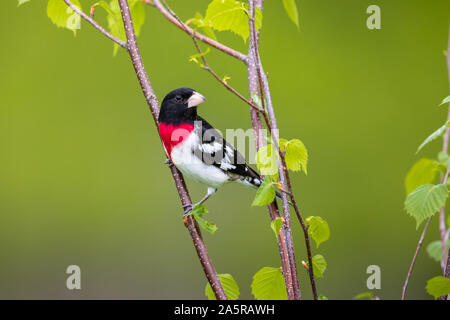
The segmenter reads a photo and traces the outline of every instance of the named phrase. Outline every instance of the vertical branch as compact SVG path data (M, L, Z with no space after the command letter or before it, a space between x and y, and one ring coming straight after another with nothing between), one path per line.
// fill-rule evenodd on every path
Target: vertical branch
M414 255L409 269L407 275L406 279L403 286L402 291L401 300L405 299L406 292L410 277L411 277L415 263L416 260L420 249L423 243L424 238L428 228L431 220L433 216L431 216L428 220L421 235L417 246Z
M446 245L447 237L447 233L445 219L445 207L440 208L439 223L439 230L441 242L442 252L442 257L441 266L445 275L446 269L446 260L450 259L450 255L447 254ZM448 153L448 147L450 135L450 127L445 130L443 141L443 152ZM450 29L449 27L448 43L446 59L449 82L450 86ZM447 119L450 120L450 102L449 105L448 115ZM450 264L450 261L447 261L447 266L449 262Z
M149 80L137 44L136 37L127 0L118 0L124 25L127 41L127 47L134 68L143 93L150 109L156 125L159 111L157 99ZM224 291L207 251L206 247L196 226L191 214L185 220L185 224L192 238L196 250L206 276L218 300L225 300L226 296ZM177 170L175 166L170 167L182 204L185 205L191 204L191 200L181 173Z
M407 275L402 291L401 301L405 299L406 292L409 280L412 274L413 269L420 249L421 247L426 233L431 220L433 216L431 216L428 220L425 226L420 238L409 269ZM449 176L450 170L450 165L441 181L442 184L446 184Z
M282 267L289 299L301 299L301 292L299 287L297 271L291 231L289 212L286 213L286 208L284 205L287 204L289 211L289 204L286 196L283 200L284 213L284 223L279 236L279 244L280 254L283 262ZM264 102L263 89L261 85L261 74L258 49L259 35L255 30L255 4L261 11L263 2L262 0L255 2L255 0L249 0L249 31L250 35L249 44L249 51L247 61L250 98L253 95L259 96L263 104ZM258 150L264 143L262 132L262 123L260 114L251 108L251 118L255 136L255 143ZM269 207L269 210L272 220L280 216L275 200ZM268 123L267 123L273 136L272 125ZM278 163L279 169L282 163Z

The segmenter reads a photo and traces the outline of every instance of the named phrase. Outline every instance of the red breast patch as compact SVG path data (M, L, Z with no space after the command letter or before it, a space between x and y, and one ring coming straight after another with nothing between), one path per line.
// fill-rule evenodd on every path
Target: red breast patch
M183 141L187 139L191 132L193 131L194 127L192 124L184 124L176 125L163 123L159 123L159 132L165 148L170 158L171 158L171 153L173 148L177 145Z

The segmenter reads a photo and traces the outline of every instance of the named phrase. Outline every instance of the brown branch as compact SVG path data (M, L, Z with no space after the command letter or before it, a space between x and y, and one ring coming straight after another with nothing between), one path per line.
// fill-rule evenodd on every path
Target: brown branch
M127 38L127 44L108 33L91 18L85 14L68 0L64 0L67 5L106 36L127 50L129 53L140 84L156 125L159 122L157 121L159 110L159 105L155 94L151 85L140 55L136 40L135 33L128 4L126 0L119 0L119 4L121 11ZM202 239L200 231L195 221L192 216L188 216L184 222L192 238L196 250L206 276L218 300L223 300L227 299L225 293L209 256L205 245ZM171 165L170 168L182 205L188 205L192 203L183 178L181 174L175 166Z
M261 99L262 102L266 97L266 104L268 115L264 114L265 120L271 134L273 143L278 151L281 153L278 144L279 137L278 133L277 124L270 93L270 89L268 85L267 77L264 73L259 55L258 44L258 36L255 29L255 6L256 4L254 0L249 0L249 18L250 42L253 42L250 46L250 51L248 56L252 61L256 68L256 73L259 84ZM292 231L290 219L289 204L287 193L282 193L283 215L285 222L286 242L287 242L290 264L293 288L295 299L301 299L301 294L298 281L298 276L292 237ZM281 162L282 154L277 160L280 182L283 189L286 189L285 171L287 171L286 166ZM314 280L312 280L311 284L313 288L314 299L317 299ZM312 266L312 262L309 250L308 255L311 267ZM261 7L262 9L262 0L259 3ZM292 189L288 191L292 193Z
M138 47L135 33L127 0L118 0L124 25L127 41L128 51L140 85L153 116L156 124L159 110L159 105L155 94L151 85L142 60ZM224 291L207 251L206 247L196 226L194 219L191 215L185 218L185 224L188 229L194 243L195 248L207 278L218 300L223 300L227 299ZM190 205L191 201L183 178L181 174L175 166L171 166L171 171L183 206Z
M143 0L143 2L154 7L161 12L163 16L167 18L170 22L183 31L192 37L194 37L203 42L231 56L236 58L241 61L246 62L247 56L240 52L228 47L223 44L204 35L196 32L179 19L175 17L177 16L169 8L164 6L159 0L150 1L146 0Z
M446 242L448 238L448 231L445 230L445 210L441 208L440 223L440 231L443 251L442 260L443 263L442 267L444 272L444 277L450 278L450 248L448 252L445 250L446 246ZM449 86L450 84L450 29L449 27L448 44L446 58L447 64L447 68L449 80ZM443 151L447 152L450 133L450 129L448 127L444 136L444 146ZM442 300L446 300L450 296L444 296L439 298ZM450 102L449 107L448 119L450 119ZM447 258L444 257L447 252ZM448 168L447 170L447 176L448 174ZM446 165L450 166L450 164Z
M401 300L405 299L406 292L410 277L411 277L415 263L417 257L420 249L422 245L425 235L431 220L433 216L431 216L428 220L425 226L420 238L417 246L409 269L407 275L406 279L403 286Z
M420 238L409 269L402 291L401 301L405 299L406 292L409 280L412 274L416 259L423 242L426 233L431 220L433 216L431 216L428 220L425 226ZM446 184L449 176L450 170L450 166L449 166L442 180L441 181L442 184Z
M83 12L69 0L64 0L65 3L75 12L82 18L88 22L99 31L111 40L113 41L122 47L126 49L127 49L127 44L121 40L115 37L98 24L95 20L90 17Z

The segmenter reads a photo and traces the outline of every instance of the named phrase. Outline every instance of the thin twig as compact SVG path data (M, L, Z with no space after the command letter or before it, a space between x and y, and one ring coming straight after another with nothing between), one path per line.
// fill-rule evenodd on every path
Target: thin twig
M313 266L311 249L309 236L308 232L308 228L304 222L292 191L292 187L290 177L288 170L286 170L286 180L290 198L292 205L303 230L309 266ZM313 268L309 268L309 275L314 299L317 300L318 296L315 281ZM283 166L286 167L286 163L284 155L282 157Z
M246 55L227 46L200 33L194 32L194 30L188 26L183 22L179 19L177 19L175 13L168 8L164 6L159 0L155 0L151 2L147 0L142 1L149 5L154 6L158 10L173 24L186 33L192 37L193 36L199 40L241 61L246 62L247 57Z
M448 251L442 251L444 252L442 257L444 262L447 262L443 264L444 275L445 277L450 278L450 249ZM449 86L450 84L450 26L449 29L448 40L447 55L446 53L447 68L449 80ZM441 236L442 234L442 229L446 230L445 229L445 220L443 215L445 215L445 211L444 211L441 216L440 226L441 230ZM445 249L445 245L447 241L449 232L450 229L444 232L444 238L440 240L443 240L442 245ZM448 149L448 142L450 130L448 129L446 130L447 138L447 143L446 145ZM448 300L450 296L449 294L448 296L445 296L439 298L442 300ZM450 117L450 102L449 104L449 119ZM447 253L447 255L446 260L445 259L445 253ZM447 169L447 173L448 175L448 171ZM447 149L444 150L447 151ZM447 165L450 166L450 164Z
M115 37L98 24L95 20L90 17L83 12L69 0L64 0L65 3L82 18L88 22L97 29L103 34L110 39L122 47L126 49L127 49L127 44L121 40Z
M187 33L190 34L196 49L200 56L202 60L203 64L202 68L207 71L217 80L228 90L234 94L240 99L259 112L263 113L266 111L261 108L251 101L247 99L235 89L229 85L220 77L215 72L209 65L197 41L198 35L196 31L192 30L184 23L181 20L178 16L168 5L164 0L162 0L163 6L159 0L155 0L154 3L156 6L160 6L174 19L175 19L181 29Z
M431 220L433 216L431 216L428 220L425 226L420 238L417 246L409 269L407 275L406 279L403 286L401 300L405 299L406 292L410 277L411 277L415 263L417 257L420 249L421 247L426 233Z
M431 216L428 220L425 226L420 238L409 269L403 288L402 293L401 300L405 299L406 292L409 280L412 274L416 259L423 242L426 233L430 222L433 216ZM441 181L442 184L446 184L449 176L450 170L450 166L449 166L446 171L445 175Z

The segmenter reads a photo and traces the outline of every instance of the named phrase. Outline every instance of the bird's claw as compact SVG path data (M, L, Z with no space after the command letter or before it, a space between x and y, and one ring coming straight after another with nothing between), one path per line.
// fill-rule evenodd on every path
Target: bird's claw
M168 158L167 158L164 163L164 164L168 164L166 165L172 166L173 164L173 162Z
M185 210L183 217L185 218L186 217L192 213L194 206L191 204L187 204L182 206Z

